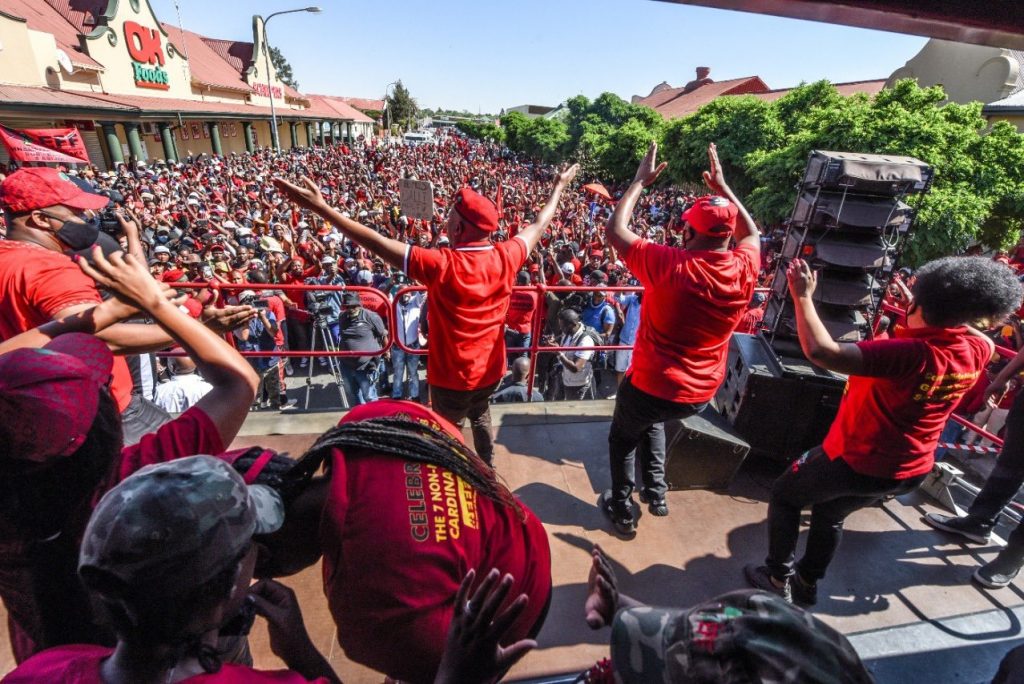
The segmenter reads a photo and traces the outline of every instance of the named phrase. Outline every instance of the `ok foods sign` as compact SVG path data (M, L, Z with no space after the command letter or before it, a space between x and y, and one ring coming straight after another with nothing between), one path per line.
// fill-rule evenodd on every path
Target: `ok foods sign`
M123 25L128 51L132 61L135 84L139 87L162 90L169 90L169 80L168 73L163 68L165 60L161 43L161 34L160 30L144 27L133 21L126 21Z

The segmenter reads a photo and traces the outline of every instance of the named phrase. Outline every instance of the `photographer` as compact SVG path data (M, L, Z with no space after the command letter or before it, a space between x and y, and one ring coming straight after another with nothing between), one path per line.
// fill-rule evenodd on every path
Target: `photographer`
M274 314L269 311L265 302L261 302L253 290L245 290L239 294L239 302L244 306L256 308L257 316L245 326L234 331L240 351L254 351L267 352L276 351L277 347L275 338L279 333L279 324ZM260 379L254 401L254 408L265 409L271 407L271 401L277 401L279 408L285 408L287 395L282 402L279 367L280 357L261 356L259 357L247 357L247 360L258 374Z
M306 308L314 314L322 317L325 321L335 347L339 342L339 326L338 321L341 311L341 299L339 291L318 292L314 290L306 291ZM321 272L319 276L306 278L305 283L309 285L321 285L342 286L346 285L346 281L338 272L335 258L328 256L324 256L320 263ZM321 366L328 366L327 358L322 357L317 360Z
M359 295L354 292L345 292L342 296L343 311L339 318L339 351L361 351L376 352L386 346L388 337L386 328L380 316L362 306ZM381 358L373 356L360 356L358 357L342 357L340 365L343 377L352 390L355 397L355 406L377 400L378 396L376 387L381 367Z

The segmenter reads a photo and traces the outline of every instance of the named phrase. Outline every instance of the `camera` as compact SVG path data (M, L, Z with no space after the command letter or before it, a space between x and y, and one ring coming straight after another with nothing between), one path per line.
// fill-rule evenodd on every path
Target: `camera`
M332 294L328 292L317 292L312 294L313 304L311 308L314 315L321 316L329 315L333 313L333 309L329 300Z
M124 197L119 191L112 189L104 189L96 191L97 193L108 198L108 204L98 213L100 224L100 229L104 232L114 237L119 237L121 234L121 227L115 212L116 206L124 203Z

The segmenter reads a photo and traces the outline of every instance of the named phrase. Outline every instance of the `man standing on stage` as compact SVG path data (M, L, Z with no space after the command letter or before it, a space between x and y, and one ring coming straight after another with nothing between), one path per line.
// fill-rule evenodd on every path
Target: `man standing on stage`
M768 512L769 546L764 566L748 565L744 572L750 584L806 606L817 603L817 583L823 578L839 544L846 516L885 497L911 492L930 474L934 461L934 452L945 423L965 392L973 386L995 353L994 343L970 325L994 326L1021 305L1022 289L1013 272L1004 265L982 257L948 257L928 263L917 271L905 327L892 339L842 344L834 341L819 318L812 300L817 278L805 261L794 259L787 272L801 347L806 357L820 367L851 376L836 417L822 445L808 451L773 483ZM799 562L794 562L802 509L810 507L811 519L805 553Z
M505 373L504 323L515 277L553 217L563 191L574 178L579 168L577 164L557 175L552 195L534 223L507 242L491 243L490 236L498 227L498 211L493 202L466 186L455 195L445 228L452 248L430 249L410 245L384 236L329 207L314 182L304 176L299 186L278 178L274 182L291 200L323 217L354 242L427 286L429 306L427 315L430 333L427 375L433 410L460 427L470 418L476 452L490 464L494 447L490 426L489 399Z
M665 437L663 421L697 414L706 406L724 379L729 340L753 293L760 262L760 235L754 222L725 181L714 144L709 145L710 170L704 173L705 182L715 195L700 197L684 214L683 249L660 245L638 236L627 227L643 188L652 184L667 164L656 164L657 145L653 143L608 224L607 238L646 290L631 365L618 390L609 438L612 489L603 495L602 507L620 533L630 535L636 531L632 500L635 451L640 446L643 481L641 500L647 502L652 515L667 516L665 469Z

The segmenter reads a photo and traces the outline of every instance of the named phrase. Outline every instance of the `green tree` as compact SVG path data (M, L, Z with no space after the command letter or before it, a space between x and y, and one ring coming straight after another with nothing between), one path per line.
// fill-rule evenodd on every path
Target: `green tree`
M299 86L298 82L294 77L292 67L277 47L269 46L269 52L270 60L276 72L278 77L282 82L295 89L298 90Z
M627 102L612 93L604 93L592 102L582 95L571 98L565 103L568 113L564 120L569 137L565 147L564 157L571 156L585 167L586 172L613 181L624 181L633 175L636 166L652 140L660 141L663 134L664 122L661 116L652 109Z
M456 128L468 136L476 139L501 143L505 143L505 130L502 128L490 122L462 121L456 122Z
M391 124L399 124L407 130L411 128L418 111L417 102L399 79L385 102L388 111L387 118Z

